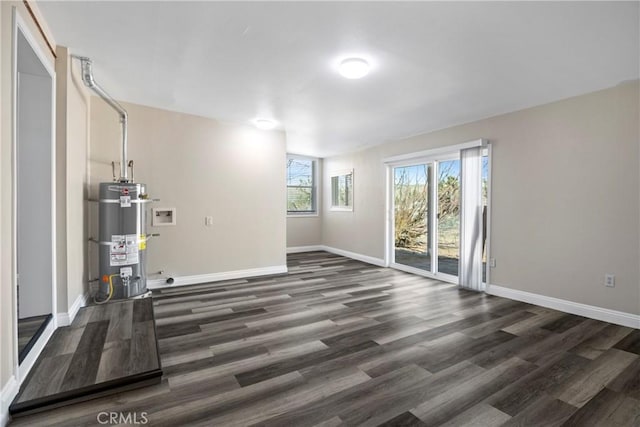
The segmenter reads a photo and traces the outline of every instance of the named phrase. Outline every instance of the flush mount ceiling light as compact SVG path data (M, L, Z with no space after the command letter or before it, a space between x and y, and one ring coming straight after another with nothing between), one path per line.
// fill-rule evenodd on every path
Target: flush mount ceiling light
M254 123L255 123L256 127L263 130L270 130L274 128L275 128L276 124L274 121L266 119L256 119Z
M342 76L348 79L359 79L365 76L369 73L370 69L369 63L365 60L361 58L349 58L342 60L339 66L339 71Z

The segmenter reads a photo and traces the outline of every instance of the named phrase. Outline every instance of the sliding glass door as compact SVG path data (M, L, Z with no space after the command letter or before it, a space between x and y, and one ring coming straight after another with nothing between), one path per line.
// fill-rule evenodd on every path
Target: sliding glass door
M438 178L437 193L438 206L437 217L437 228L438 232L437 249L437 273L458 277L460 254L460 159L451 159L437 162L437 174Z
M391 221L392 245L389 254L392 266L408 271L435 277L475 289L482 289L482 283L486 281L485 273L488 196L488 164L487 149L478 148L438 155L413 162L409 160L390 167L392 183L391 212L393 216Z
M445 159L393 168L394 237L393 263L403 266L431 273L438 273L450 276L453 281L458 275L460 252L459 238L460 234L460 159Z
M432 234L431 220L432 198L431 184L433 175L432 164L419 164L394 168L394 244L394 258L396 263L427 271L432 271Z
M390 254L392 266L405 270L428 275L454 283L475 283L471 288L481 287L485 280L488 196L489 162L487 149L478 148L473 151L467 150L434 156L422 161L400 163L391 167L392 177L392 238L393 246ZM463 192L463 175L466 171L465 188ZM478 275L481 268L482 274Z

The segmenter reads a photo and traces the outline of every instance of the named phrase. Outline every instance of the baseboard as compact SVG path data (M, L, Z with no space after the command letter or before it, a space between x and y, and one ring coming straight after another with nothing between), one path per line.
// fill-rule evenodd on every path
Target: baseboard
M57 319L53 317L22 362L18 365L18 373L17 378L20 385L24 379L28 374L47 343L57 328Z
M387 267L384 260L382 259L369 256L332 247L324 245L313 245L309 246L287 247L287 254L320 251L324 251L338 255L339 255L357 260L382 267Z
M323 251L325 250L323 246L321 245L314 245L310 246L305 246L289 247L285 250L288 254L297 253L311 252L318 251Z
M167 284L165 279L155 279L147 280L147 289L159 289L171 287L182 286L214 282L225 280L240 279L263 276L287 273L287 265L278 265L267 267L232 271L206 274L186 276L179 276L173 277L174 281L172 284Z
M15 377L16 376L11 376L7 382L3 387L1 392L0 403L1 407L0 410L0 427L4 427L8 424L9 420L9 407L11 403L17 394L19 390L19 385Z
M80 308L86 306L87 301L89 297L88 293L86 294L82 294L78 296L70 308L68 312L62 313L57 313L57 323L59 327L62 327L71 325Z
M633 314L584 304L561 299L513 289L495 285L488 285L485 293L515 300L529 303L569 313L624 326L640 329L640 316Z
M386 267L385 262L383 259L373 257L332 247L323 245L322 250L338 255L340 255L367 263L382 267Z

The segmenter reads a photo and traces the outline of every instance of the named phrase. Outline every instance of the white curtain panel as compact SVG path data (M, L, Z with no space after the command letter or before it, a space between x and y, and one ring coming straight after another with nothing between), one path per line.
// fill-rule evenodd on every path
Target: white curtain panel
M482 279L482 159L482 146L461 150L461 226L460 251L461 257L460 261L459 282L461 287L473 290L484 291Z

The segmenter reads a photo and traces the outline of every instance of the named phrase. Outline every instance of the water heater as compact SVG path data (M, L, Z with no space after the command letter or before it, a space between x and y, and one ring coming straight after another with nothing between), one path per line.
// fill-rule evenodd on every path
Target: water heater
M99 185L99 272L104 296L100 299L125 299L147 293L146 278L146 247L147 243L146 224L146 204L152 201L147 196L144 184L121 182L106 182Z

